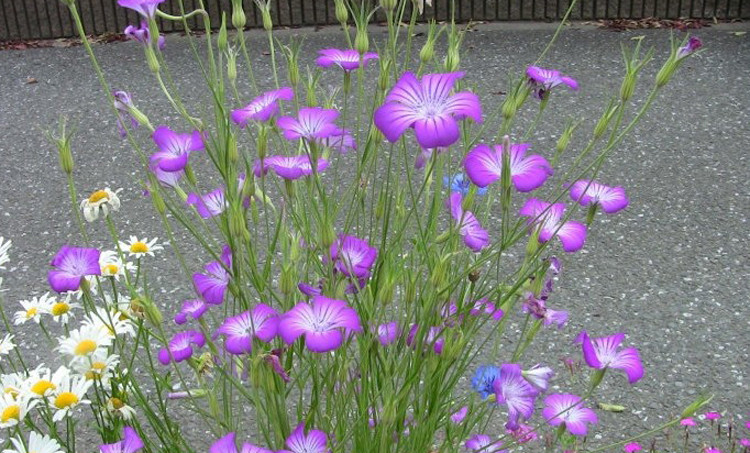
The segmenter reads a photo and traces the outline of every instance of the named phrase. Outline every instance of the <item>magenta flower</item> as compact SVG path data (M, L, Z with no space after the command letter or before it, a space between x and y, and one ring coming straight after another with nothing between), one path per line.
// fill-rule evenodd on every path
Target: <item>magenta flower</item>
M123 138L128 134L124 127L123 118L129 120L130 126L134 129L138 128L139 124L130 114L129 108L134 106L130 94L124 91L115 91L113 94L114 99L113 104L118 113L117 116L117 126L119 135Z
M280 450L275 453L331 453L327 446L327 435L323 431L317 430L310 430L306 435L304 423L300 423L290 435L286 442L287 450Z
M623 451L626 453L634 453L643 450L642 446L638 443L636 442L632 442L625 445L624 444Z
M567 311L549 309L546 305L546 296L535 297L533 293L527 293L523 302L522 311L531 315L535 318L543 321L543 325L547 327L549 326L556 325L560 330L567 323L569 316Z
M71 247L66 245L62 247L53 258L50 264L56 268L48 272L48 282L53 290L59 293L79 290L82 281L85 276L92 275L101 275L101 269L99 265L99 261L100 251L94 248L85 248Z
M525 424L520 424L517 428L513 430L505 430L509 434L520 444L526 443L535 440L539 438L539 436L536 432L533 427Z
M589 366L596 369L601 369L612 368L621 370L625 372L631 385L643 377L644 371L640 357L637 349L632 347L618 350L626 334L620 333L605 337L591 339L586 332L582 331L577 340L581 342L582 346L584 359Z
M279 322L278 313L272 308L264 304L258 304L252 310L244 312L236 316L227 318L221 326L217 329L217 334L225 335L225 348L229 353L238 355L252 352L253 336L264 342L268 343L276 336Z
M330 246L330 257L334 264L335 269L348 277L366 278L369 274L377 257L378 252L376 248L370 246L366 240L351 236L341 234L334 243Z
M249 443L244 443L241 450L236 447L235 432L231 432L213 443L209 450L209 453L273 453L273 451L268 449L259 447Z
M446 201L446 207L449 211L456 222L456 227L466 246L474 252L479 252L489 245L489 236L487 231L483 229L472 212L463 210L462 205L462 195L458 192L452 192Z
M472 452L491 453L504 453L508 451L502 449L502 441L497 441L493 442L489 435L477 434L469 438L465 443L466 448Z
M688 427L691 426L696 426L697 424L693 418L692 417L689 417L685 418L680 421L680 425Z
M153 19L155 15L156 10L159 4L163 3L166 0L118 0L118 5L125 8L131 9L137 12L147 19Z
M190 299L184 301L180 310L174 317L174 322L179 325L185 324L188 320L188 316L194 319L198 319L205 313L209 306L201 299Z
M433 153L437 152L438 155L448 151L449 148L445 147L439 147L437 148L421 148L420 152L417 156L415 160L415 169L421 169L425 167L426 163L430 161L432 158Z
M123 32L126 37L147 46L149 45L151 41L149 28L147 21L140 21L140 28L132 25L128 25ZM160 35L157 40L157 46L159 50L164 50L166 44L164 36Z
M434 326L429 328L424 336L422 343L424 347L431 347L436 354L441 354L445 344L445 337L442 335L444 328L439 326ZM406 339L406 344L412 347L416 347L417 343L417 339L416 337L420 327L416 324L412 324Z
M228 246L224 246L223 252L220 261L213 261L207 264L204 268L205 274L197 273L193 274L193 282L196 289L206 303L216 305L222 304L225 296L226 290L231 279L231 273L227 270L232 268L232 259L231 250Z
M494 304L487 299L483 298L475 302L473 307L470 311L470 315L477 316L483 314L487 315L491 317L495 320L500 320L504 315L503 309L496 308Z
M521 370L522 377L529 383L539 392L546 392L549 385L549 381L554 374L554 371L549 367L542 366L539 363L528 370Z
M479 98L473 93L464 91L450 95L456 81L464 76L463 72L424 75L419 81L412 72L405 72L388 94L383 105L374 112L374 123L390 142L398 140L407 128L413 128L419 145L424 148L448 147L459 139L459 129L457 121L469 117L478 123L482 123L482 113Z
M325 138L336 133L340 130L334 122L339 115L339 112L333 109L325 109L317 107L307 107L299 110L297 118L287 116L281 117L277 120L277 124L283 131L284 137L289 140L293 140L302 138L312 141L319 139Z
M342 154L346 154L349 150L356 150L357 146L354 138L348 130L338 128L337 132L324 138L318 139L316 141L319 145L333 149L338 151Z
M578 85L577 81L569 77L561 75L558 71L549 69L542 68L535 66L528 66L526 73L535 98L544 99L548 96L551 89L562 84L566 85L574 91L578 91Z
M468 410L469 410L468 406L464 406L450 416L450 418L451 422L455 424L461 424L468 414Z
M722 452L719 448L713 447L707 447L702 451L705 453L722 453Z
M173 171L165 171L161 169L157 163L150 163L149 168L161 185L172 188L178 186L180 181L185 174L185 170Z
M151 155L150 160L151 164L157 164L161 170L168 171L179 171L184 169L188 162L189 154L194 151L203 150L204 146L203 140L200 132L196 131L186 134L176 133L165 126L159 126L153 134L153 139L159 149L160 150Z
M331 299L321 295L312 297L311 305L305 302L299 303L289 311L281 316L278 326L278 335L288 344L294 343L300 336L304 336L306 346L310 351L322 353L337 349L343 342L344 338L349 336L354 332L363 332L357 313L342 300Z
M317 296L318 295L322 295L322 287L323 285L321 280L316 287L315 286L302 282L298 283L298 290L309 297Z
M740 439L740 445L747 448L750 448L750 439L746 438L742 438L744 439Z
M594 411L583 406L581 398L575 395L569 394L553 394L546 397L544 401L545 407L542 412L542 416L546 419L549 424L553 426L558 426L564 423L567 430L572 434L578 436L583 436L587 435L587 424L594 424L598 423L598 419Z
M538 240L543 243L548 241L554 237L558 237L563 247L566 252L574 252L581 249L584 244L586 236L586 226L580 222L574 221L563 221L565 206L561 203L551 204L534 198L530 198L520 210L520 216L529 217L528 224L537 225L540 229Z
M538 392L527 380L523 378L520 365L515 364L503 364L500 368L500 373L493 383L493 387L498 405L506 405L508 409L508 421L506 424L506 428L513 430L519 426L519 419L528 419L533 414L534 408L534 402Z
M319 56L315 62L320 66L326 68L336 65L348 72L357 69L361 66L364 67L368 60L379 58L377 54L372 52L364 53L360 59L360 54L357 50L347 49L343 50L337 49L324 49L318 51Z
M618 212L628 206L629 202L624 189L621 187L609 187L594 181L584 180L579 180L572 184L570 188L570 195L572 199L583 206L594 205L601 206L602 210L609 214Z
M233 122L242 128L246 127L250 121L268 122L279 110L278 100L291 101L295 95L291 87L283 87L278 89L269 91L262 94L254 99L247 105L240 109L232 110L230 117Z
M687 43L683 46L678 49L677 54L677 60L680 60L690 55L702 47L702 42L699 38L695 37L690 37Z
M200 195L192 192L187 195L186 204L194 206L198 213L204 220L221 214L228 207L228 203L225 197L225 193L223 188L218 188L204 195Z
M714 412L706 412L704 415L707 420L711 420L711 421L720 419L723 416L718 412L712 411Z
M260 160L257 160L254 165L254 174L258 177L267 173L269 169L274 171L280 177L284 179L293 180L313 174L313 170L309 156L305 155L291 156L284 156L277 155L266 157L262 162L262 166ZM316 172L321 173L328 167L329 162L323 158L319 158L317 162Z
M169 342L167 348L163 348L159 351L158 356L159 361L164 365L168 365L172 360L177 363L187 360L193 355L193 346L200 348L205 345L205 338L201 332L189 330L175 334Z
M123 440L113 443L100 445L99 449L100 453L134 453L143 448L144 447L144 443L133 428L125 425L123 435Z
M401 333L400 329L395 321L382 324L378 325L376 329L376 333L378 337L378 341L385 346L393 343L397 340Z
M542 186L549 176L553 175L553 170L546 159L539 155L532 155L525 157L526 151L530 148L531 144L512 144L509 157L511 181L519 192L530 192ZM505 151L502 145L487 146L482 144L473 148L464 159L464 165L467 175L476 186L484 188L500 179L502 173L503 155Z

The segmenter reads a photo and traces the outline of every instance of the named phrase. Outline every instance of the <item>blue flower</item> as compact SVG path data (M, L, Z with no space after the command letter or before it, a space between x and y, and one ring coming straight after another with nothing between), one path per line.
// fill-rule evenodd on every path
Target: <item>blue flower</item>
M478 392L482 399L486 399L490 395L495 393L494 388L494 382L500 375L500 368L493 365L483 365L478 368L475 374L472 378L471 383L474 390Z
M462 194L462 196L467 196L467 195L472 184L470 180L462 173L458 173L451 176L444 176L443 181L444 187L449 188L451 192L458 192ZM478 188L477 195L484 195L488 188Z

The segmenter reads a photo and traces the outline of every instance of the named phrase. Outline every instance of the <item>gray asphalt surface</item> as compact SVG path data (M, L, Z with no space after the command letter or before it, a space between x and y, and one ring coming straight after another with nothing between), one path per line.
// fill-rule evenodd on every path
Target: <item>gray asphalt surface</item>
M547 335L536 350L548 357L579 356L569 342L584 327L597 336L625 331L642 353L647 376L632 389L621 376L606 378L602 401L626 405L624 414L603 414L594 437L615 438L652 426L682 410L702 389L717 393L712 407L734 417L750 411L750 309L748 305L750 187L748 153L750 146L750 35L737 35L749 27L736 25L697 30L707 49L686 64L649 113L604 168L601 181L626 187L632 203L626 211L596 223L582 252L565 258L563 275L552 305L572 312L569 328ZM75 121L78 131L74 144L78 188L82 196L102 186L125 187L117 222L123 234L164 237L160 225L137 185L135 154L118 138L114 122L82 47L0 52L0 235L13 238L12 260L5 275L7 314L16 310L15 302L45 292L48 260L62 244L77 240L62 173L58 170L56 153L41 134L63 113ZM586 119L589 131L611 93L619 88L621 44L643 34L645 46L654 46L657 62L667 56L669 32L657 30L614 33L576 24L566 29L544 63L576 78L582 87L578 94L556 93L546 120L532 141L534 150L548 156L568 117ZM518 73L535 59L554 31L549 25L487 24L468 34L461 65L489 113L503 98L493 93L507 89L506 72ZM150 77L139 46L129 43L94 47L114 89L127 89L155 124L175 124L176 119ZM153 260L154 287L161 288L165 313L168 317L192 288L167 252ZM168 37L167 57L174 77L189 102L201 80L184 37ZM290 30L279 35L304 34L308 50L341 44L336 31ZM19 341L40 360L53 360L42 335L28 328ZM251 35L258 80L271 81L269 62L259 35ZM654 62L643 71L643 80L651 80L661 63ZM644 99L646 84L634 96L637 103ZM105 237L104 223L96 223L100 240ZM586 138L580 133L572 149ZM34 77L39 83L27 84L27 78ZM376 36L386 30L374 28Z

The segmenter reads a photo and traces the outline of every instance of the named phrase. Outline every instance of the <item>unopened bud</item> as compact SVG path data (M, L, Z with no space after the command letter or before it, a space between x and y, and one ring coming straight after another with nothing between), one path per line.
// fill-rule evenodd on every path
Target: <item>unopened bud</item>
M246 17L243 6L243 0L232 0L232 16L231 18L233 27L238 30L243 30L246 24Z
M234 82L237 78L237 73L236 54L231 51L227 53L227 76L230 82Z
M347 23L348 19L348 10L343 0L335 0L335 15L336 19L339 23L343 25Z
M460 57L458 47L451 46L448 50L445 61L445 68L447 72L452 72L457 70L459 66L460 62Z
M665 63L657 74L655 82L657 87L660 88L667 84L671 78L676 69L677 65L673 57L670 57Z
M184 167L186 176L188 180L192 185L197 186L197 179L191 165L189 164Z
M235 136L230 134L227 141L227 156L230 162L237 163L239 156L238 149Z
M217 42L217 46L220 52L226 52L228 48L228 35L226 25L226 14L222 13L221 23L218 34Z
M506 121L511 119L515 116L517 108L517 104L514 96L510 94L503 103L501 109L503 117Z
M261 11L262 15L263 27L265 31L269 32L271 31L273 27L273 23L270 12L270 5L266 5Z
M150 70L155 74L160 72L160 65L155 53L151 46L145 48L145 53L147 62Z
M299 280L296 268L293 264L289 263L289 264L282 265L282 268L280 280L280 290L283 294L287 295L292 294L297 290L297 284Z
M428 39L425 43L420 51L419 56L422 63L427 63L431 61L434 57L434 43L432 39Z
M624 102L628 101L633 95L636 84L636 72L629 72L625 77L621 85L620 92L620 99Z
M74 164L69 142L64 138L58 141L58 145L59 163L62 171L69 175L73 172Z
M363 27L358 27L356 33L355 37L354 48L361 54L368 52L369 48L369 40L366 26L361 26Z
M384 11L389 12L396 8L397 1L395 0L380 0L380 4Z
M389 87L389 81L392 65L390 58L386 58L381 61L380 68L380 72L378 80L378 86L381 91L386 91Z

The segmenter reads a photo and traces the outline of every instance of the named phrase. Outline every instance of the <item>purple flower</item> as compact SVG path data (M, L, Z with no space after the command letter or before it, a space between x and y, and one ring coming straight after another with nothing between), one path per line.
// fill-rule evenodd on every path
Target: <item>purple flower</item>
M546 159L539 155L524 156L531 144L512 144L509 157L511 181L519 192L530 192L542 186L549 176L553 175L553 170ZM469 152L464 161L464 165L468 176L474 184L480 187L486 187L500 179L502 173L503 155L505 151L502 145L487 146L482 144L475 147Z
M680 425L688 427L689 426L696 426L697 424L693 418L692 417L689 417L685 418L680 421Z
M591 339L586 332L582 331L577 340L581 342L582 346L584 359L589 366L596 369L601 369L612 368L621 370L625 372L631 385L643 377L644 371L640 357L637 349L632 347L619 350L621 344L625 337L625 334L621 333L605 337Z
M594 205L601 206L602 210L609 214L618 212L628 206L629 202L624 189L621 187L609 187L594 181L584 180L579 180L572 184L570 188L570 195L572 199L583 206Z
M394 343L397 339L401 332L396 322L389 322L382 324L378 325L376 329L376 333L378 337L378 341L385 346Z
M569 394L554 394L546 397L544 401L545 405L542 414L549 424L553 426L558 426L564 423L567 430L572 434L578 436L585 436L587 433L587 423L596 424L598 421L596 414L593 410L583 407L581 398L575 395Z
M279 176L285 179L292 180L313 174L313 171L309 156L305 155L291 156L285 156L276 155L267 157L262 162L262 166L260 160L256 161L254 167L254 174L258 177L266 173L270 168ZM321 173L328 167L329 163L327 160L320 158L317 161L316 173Z
M746 438L740 439L740 442L739 442L741 446L748 448L750 447L750 439Z
M479 252L489 245L489 236L487 231L483 229L472 212L463 210L462 205L462 197L460 193L455 192L450 194L446 202L446 206L456 223L456 227L466 246L475 252Z
M494 394L494 381L500 377L500 368L494 365L484 365L479 367L472 378L471 383L473 389L477 392L484 401L489 395Z
M259 447L249 443L244 443L241 450L237 449L234 432L230 432L225 436L217 440L209 449L209 453L273 453L273 451L268 449Z
M704 415L707 420L712 420L710 421L716 420L721 418L723 416L718 412L706 412Z
M500 368L500 376L494 381L493 386L498 405L506 405L508 408L508 420L506 427L512 430L518 427L520 418L527 419L533 414L534 408L534 402L538 392L528 381L524 379L521 373L521 366L514 364L503 364Z
M434 152L437 152L438 155L445 152L450 148L444 147L439 147L435 148L421 148L420 152L417 156L415 160L415 165L414 165L416 169L421 169L425 167L426 163L430 161Z
M265 362L269 365L274 372L280 376L283 381L288 383L290 380L289 376L287 372L281 364L280 357L282 350L278 349L277 350L273 350L271 354L263 354L263 358Z
M232 268L232 259L231 250L228 246L224 246L221 261L213 261L204 266L205 274L197 273L193 274L193 282L196 290L208 304L218 305L223 303L227 287L231 278L231 273L227 270Z
M561 75L558 71L549 69L542 68L535 66L528 66L526 73L534 96L539 99L545 99L548 95L551 89L559 85L564 84L574 91L578 90L578 82L572 78Z
M676 55L678 61L690 55L702 47L702 42L699 38L695 37L690 37L687 43L683 46L679 48Z
M546 297L543 296L538 298L532 293L527 293L522 307L522 311L531 315L537 319L542 320L545 327L546 326L557 325L558 329L564 327L568 320L569 316L568 311L554 310L546 307Z
M546 392L550 380L554 374L554 371L549 367L542 366L538 364L528 370L523 370L522 373L523 378L533 386L538 392Z
M164 2L166 0L118 0L118 5L125 8L131 9L139 13L145 18L149 19L153 19L155 15L156 10L159 4Z
M305 435L305 428L304 423L300 423L290 435L286 441L287 450L280 450L275 453L331 453L327 446L327 436L323 431L317 430L311 430Z
M247 105L240 109L232 110L230 117L233 122L242 128L246 127L250 121L256 121L265 122L278 113L279 109L278 101L281 100L289 101L293 99L294 95L292 88L286 87L266 92L255 98Z
M193 344L198 348L204 347L205 339L201 332L189 330L175 334L169 342L167 348L163 348L159 351L158 356L159 361L164 365L168 365L172 359L176 363L189 359L193 353Z
M636 442L632 442L625 445L624 444L623 451L626 453L634 453L642 450L643 449L641 445Z
M48 272L48 282L53 290L59 293L79 290L83 278L88 275L101 275L101 269L99 265L99 261L100 251L94 248L83 248L63 246L53 258L50 264L56 268Z
M361 332L362 328L357 313L342 300L331 299L324 296L314 296L310 304L303 302L299 303L289 311L281 316L278 326L278 335L288 344L292 344L301 336L305 336L305 344L310 351L322 353L336 349L342 344L343 340L354 332Z
M276 336L279 322L278 313L272 308L264 304L258 304L252 310L244 312L236 316L227 318L221 326L217 329L217 334L225 335L225 348L229 353L238 355L252 352L253 336L264 342L268 343Z
M405 72L388 94L383 105L374 112L374 123L390 142L396 142L409 127L413 127L419 145L424 148L448 147L459 139L459 129L457 121L469 117L478 123L482 123L482 113L479 99L475 94L465 91L450 95L456 81L464 76L463 72L424 75L420 82L412 72Z
M426 334L423 339L422 344L426 347L432 346L433 351L437 354L441 354L445 343L445 339L442 335L444 327L434 326L428 329ZM406 344L412 347L416 347L417 343L417 339L416 337L420 327L416 324L412 324L406 339Z
M311 141L328 137L337 133L340 129L333 123L339 115L339 112L333 109L325 109L317 107L308 107L299 110L297 118L287 116L281 117L277 120L277 124L283 131L284 137L289 140L293 140L303 138Z
M443 177L443 186L449 188L449 192L457 192L464 196L468 195L471 187L471 181L462 173L457 173L450 176ZM477 195L484 195L488 189L484 188L479 188L476 192Z
M489 435L477 434L469 438L465 443L466 448L474 452L491 453L503 453L507 451L502 449L502 441L497 441L493 442Z
M460 424L466 418L469 409L468 406L464 406L450 416L450 419L452 423L456 424Z
M539 436L536 432L533 427L525 424L520 424L517 428L513 430L507 430L507 433L511 435L517 442L521 444L529 442L535 440L539 438Z
M125 425L123 435L123 440L113 443L100 445L99 449L100 453L134 453L143 448L144 447L144 443L133 428Z
M529 217L528 223L540 226L540 231L538 240L541 242L547 242L555 236L561 241L563 248L566 252L574 252L581 249L584 244L586 236L586 226L580 222L574 221L567 221L563 222L565 207L562 203L551 204L534 198L530 198L519 211L521 216Z
M483 298L475 302L473 307L470 311L470 315L477 316L484 314L491 316L495 320L500 320L504 315L503 309L496 308L494 304L487 299Z
M337 150L342 154L346 154L349 150L356 150L357 146L354 138L348 130L342 129L339 128L336 133L330 135L324 138L318 139L315 141L322 146Z
M223 188L218 188L204 195L200 195L192 192L187 195L186 204L194 206L198 213L204 220L221 214L228 207L228 203L225 197L225 193Z
M176 187L181 179L185 174L185 170L171 171L165 171L160 168L157 161L156 163L150 163L149 166L150 171L154 174L156 178L163 186L170 187Z
M116 91L113 93L114 101L113 103L118 113L117 118L117 124L119 135L124 138L127 134L123 124L123 117L129 121L132 128L134 129L138 128L139 124L135 118L130 115L129 109L134 106L130 94L124 91Z
M148 24L146 21L140 21L140 28L129 24L123 31L126 37L147 46L151 42ZM159 50L164 50L166 42L164 36L159 35L157 42L157 46Z
M320 66L326 68L336 65L348 72L357 69L361 66L365 66L368 60L379 58L377 54L372 52L364 53L360 58L360 54L357 50L347 49L343 50L337 49L325 49L317 51L320 55L315 62Z
M208 308L208 306L202 299L190 299L183 302L181 310L173 317L176 324L181 325L186 323L188 319L188 316L194 319L199 319L205 312Z
M151 155L150 160L151 164L157 164L160 169L166 171L179 171L184 169L188 162L189 154L194 151L203 150L204 146L203 140L200 132L196 131L185 134L177 133L165 126L159 126L153 134L153 139L160 150Z
M356 237L342 234L338 238L330 247L330 257L334 264L335 269L348 277L366 278L369 274L377 257L378 252L376 248L370 246L367 241Z

